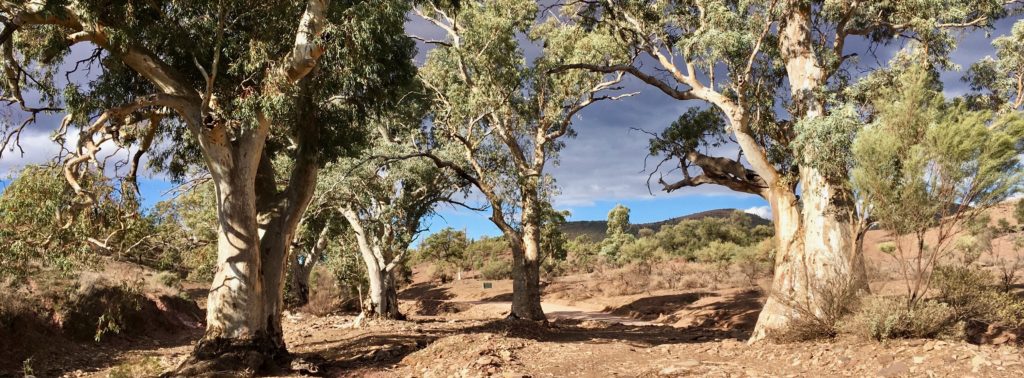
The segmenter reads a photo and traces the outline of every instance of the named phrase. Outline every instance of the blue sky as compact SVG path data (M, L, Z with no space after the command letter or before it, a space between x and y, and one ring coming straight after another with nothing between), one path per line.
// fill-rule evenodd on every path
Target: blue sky
M571 211L571 220L604 220L610 208L620 203L632 209L632 220L636 223L652 222L700 211L722 208L736 208L768 216L766 203L758 197L731 192L721 187L707 186L683 189L670 194L659 192L655 186L652 194L647 185L648 174L644 165L647 152L647 136L630 128L638 128L654 132L661 131L691 106L701 106L700 102L686 102L675 100L632 78L626 78L625 91L640 91L639 95L615 102L599 103L580 113L573 126L578 136L569 140L557 161L547 169L557 180L559 193L554 199L556 208ZM60 150L49 138L50 130L60 121L58 116L40 122L39 126L22 136L25 155L7 152L0 161L0 178L7 178L25 164L40 163L50 160ZM994 31L978 31L961 35L959 47L952 55L952 60L966 69L969 65L985 56L994 54L990 39L1007 33L1019 16L998 21ZM467 230L470 236L497 235L498 231L484 215L446 206L427 222L432 232L447 226ZM901 41L871 51L863 41L849 41L846 52L858 52L858 62L850 70L855 73L865 72L884 64L904 45ZM140 181L144 206L151 206L164 197L174 186L162 177L150 174ZM956 96L965 93L967 88L960 80L963 71L942 74L947 96ZM405 27L409 33L430 37L437 36L437 31L412 17ZM536 46L527 46L527 54L535 54ZM426 47L421 45L421 54L416 60L421 63ZM665 176L667 181L679 179L677 174ZM88 53L85 49L72 55ZM6 185L0 179L0 187Z

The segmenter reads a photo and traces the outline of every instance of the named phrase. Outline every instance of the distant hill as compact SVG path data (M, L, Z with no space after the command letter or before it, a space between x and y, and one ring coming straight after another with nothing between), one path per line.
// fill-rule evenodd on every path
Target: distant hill
M681 222L685 220L697 220L709 217L718 218L729 218L733 212L741 210L733 209L716 209L673 218L657 222L630 225L630 233L637 235L641 229L648 228L657 232L665 225L673 225ZM584 236L592 241L598 241L604 239L607 227L606 221L575 221L567 222L562 228L569 239L573 239L579 236ZM752 225L770 225L771 221L752 214L744 213L750 220Z

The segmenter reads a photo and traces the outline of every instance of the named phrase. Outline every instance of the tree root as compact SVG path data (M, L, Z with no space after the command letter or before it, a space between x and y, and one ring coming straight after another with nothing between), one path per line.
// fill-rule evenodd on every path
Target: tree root
M275 370L277 366L288 366L289 355L283 344L271 337L261 337L256 339L246 340L219 338L201 340L188 358L175 369L162 375L162 377L252 377L262 371Z

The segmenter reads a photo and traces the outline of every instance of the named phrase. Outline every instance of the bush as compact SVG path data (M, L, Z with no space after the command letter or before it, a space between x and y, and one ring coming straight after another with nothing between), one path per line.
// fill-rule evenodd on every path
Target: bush
M957 323L954 310L947 304L934 301L919 301L914 307L908 307L909 301L907 297L880 297L874 296L864 299L861 307L854 315L847 325L847 329L852 333L875 340L884 340L902 338L933 338L957 333Z
M486 262L480 270L480 274L483 279L492 280L508 279L511 278L512 270L511 262L504 259L497 259Z
M956 320L963 321L970 325L981 324L985 325L998 323L1014 327L1024 326L1024 301L1011 294L1000 290L994 277L987 272L972 266L940 266L935 269L933 280L934 285L938 292L938 300L949 305L953 311Z
M771 237L763 240L755 246L747 247L740 250L732 257L733 264L737 265L746 278L753 284L756 280L762 276L771 274L774 268L775 250L774 241Z

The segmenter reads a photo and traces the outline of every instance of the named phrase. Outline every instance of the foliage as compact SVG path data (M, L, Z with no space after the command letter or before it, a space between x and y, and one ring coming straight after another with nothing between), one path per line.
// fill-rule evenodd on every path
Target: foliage
M863 304L846 325L847 330L857 335L876 340L883 340L901 338L932 338L950 334L955 332L955 315L950 307L946 304L933 301L919 301L908 308L909 297L886 297L872 296L864 299Z
M1024 327L1024 300L1012 294L1002 290L990 273L972 265L957 265L955 266L940 266L935 269L935 287L938 291L937 300L950 306L954 314L956 320L969 323L980 323L986 326L996 323L1012 327Z
M131 193L127 194L97 173L92 173L81 180L81 184L95 194L96 200L85 208L79 208L80 201L64 177L60 168L51 166L28 166L22 170L0 195L0 237L5 245L0 251L0 282L24 282L22 278L30 276L40 269L55 269L68 273L97 255L119 257L140 251L134 248L150 232L151 224L140 214L137 201Z
M883 228L905 238L897 238L894 244L896 261L907 283L907 292L912 306L929 290L931 269L954 249L951 245L957 228L977 217L986 209L1004 200L1014 193L1021 180L1017 143L1024 128L1024 121L1018 115L997 115L984 111L969 111L961 106L947 104L933 84L934 77L925 66L918 64L901 73L895 86L881 91L874 104L874 122L859 133L853 147L855 166L851 181L868 214ZM924 233L934 228L938 239L926 241Z
M630 209L618 203L613 209L609 211L607 219L607 229L606 233L607 237L611 237L622 234L625 234L631 225L630 220Z
M458 231L449 227L447 227L426 237L420 245L417 252L412 259L412 263L432 263L434 271L434 277L443 282L449 281L468 267L466 263L466 251L469 244L465 231Z
M1024 87L1020 84L1024 76L1024 21L1018 20L1013 26L1010 34L996 38L991 42L996 51L996 57L987 57L971 65L963 80L968 83L975 92L967 96L967 101L978 108L1021 110L1024 105Z
M151 216L156 223L155 232L149 243L153 248L155 265L161 269L172 269L186 276L190 280L198 282L212 281L216 263L219 226L217 220L217 207L214 194L215 189L212 182L206 182L195 186L171 199L159 202L155 205Z
M511 262L507 259L494 259L496 260L491 260L484 263L480 270L480 274L483 279L492 280L508 279L512 278L512 269Z

